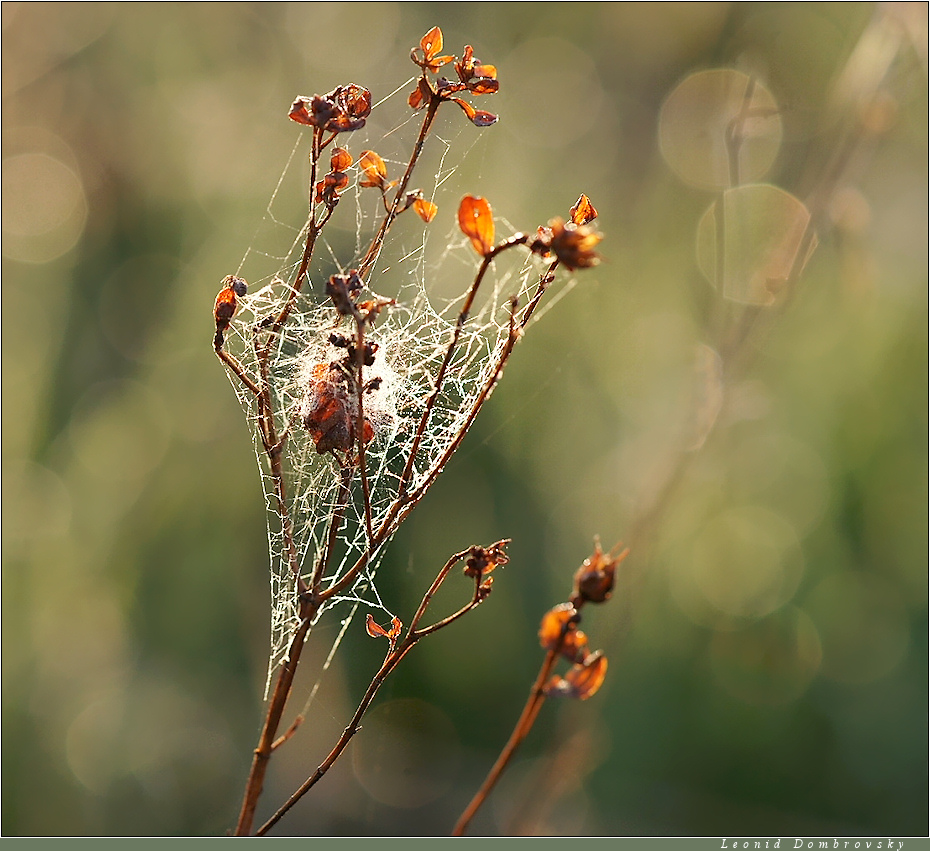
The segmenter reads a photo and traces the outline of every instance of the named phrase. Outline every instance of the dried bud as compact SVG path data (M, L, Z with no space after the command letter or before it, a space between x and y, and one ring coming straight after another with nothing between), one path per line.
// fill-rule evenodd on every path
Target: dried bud
M214 342L214 346L217 351L223 346L225 332L229 327L232 319L238 309L238 297L244 296L247 291L247 282L243 279L233 275L228 275L220 282L223 286L216 298L214 306L214 315L216 326L216 332Z
M577 607L587 602L601 603L610 598L615 582L615 574L617 565L628 555L629 550L625 550L614 559L610 553L606 554L601 550L600 543L596 540L593 554L585 560L574 576L574 586L572 600Z
M352 290L350 286L350 280L347 276L341 275L332 275L326 285L326 293L331 299L338 313L343 316L357 316L358 312L352 294Z
M540 627L539 636L541 646L548 650L553 650L560 646L568 632L575 629L579 618L578 612L571 603L561 603L552 608L543 616Z

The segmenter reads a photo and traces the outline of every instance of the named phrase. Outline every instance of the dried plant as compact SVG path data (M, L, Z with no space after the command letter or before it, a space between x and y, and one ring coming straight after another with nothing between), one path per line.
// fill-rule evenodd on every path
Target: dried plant
M506 540L457 552L442 567L406 627L396 615L383 627L370 612L365 622L368 635L388 640L388 651L344 731L324 761L265 824L254 830L255 813L272 753L289 740L305 717L302 712L283 734L280 729L304 647L321 613L339 603L384 607L364 595L374 593L374 572L389 540L435 482L498 383L514 349L562 265L570 271L596 265L599 236L590 226L597 212L584 194L571 209L568 222L556 217L546 225L496 241L494 215L487 199L466 195L457 208L458 226L480 259L470 283L447 317L432 308L427 292L386 296L373 291L372 278L397 218L410 209L427 225L438 215L437 205L410 185L440 107L454 102L477 128L493 125L498 119L464 98L494 94L499 89L495 66L481 63L467 45L460 56L442 55L442 32L435 26L410 53L420 72L407 104L424 115L402 176L391 181L385 161L375 150L361 150L356 161L343 139L364 126L373 109L370 90L351 82L323 95L295 99L289 118L310 129L309 212L297 261L253 295L239 273L225 277L216 300L214 350L228 371L254 429L268 504L273 589L271 685L264 722L244 793L236 835L265 834L328 770L350 742L381 684L419 640L457 621L490 596L495 568L507 562ZM358 188L376 190L383 213L368 245L348 270L328 276L323 303L311 288L311 267L323 233L351 182L353 166ZM546 669L571 646L575 665L559 685L546 686L546 693L592 694L603 677L606 659L585 653L573 614L550 643ZM422 626L429 603L455 566L461 562L472 585L470 597L456 612ZM531 255L508 293L499 279L488 298L478 293L499 257L521 247ZM579 589L573 604L594 600ZM450 64L456 78L439 75Z

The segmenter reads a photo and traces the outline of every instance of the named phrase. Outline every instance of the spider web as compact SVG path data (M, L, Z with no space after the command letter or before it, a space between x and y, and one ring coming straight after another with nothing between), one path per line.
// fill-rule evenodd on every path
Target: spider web
M375 364L365 369L365 379L380 378L380 385L364 397L364 409L375 433L365 451L372 529L380 530L397 496L401 473L410 458L416 432L480 259L454 224L462 189L453 181L461 158L453 149L474 146L481 133L450 108L445 125L438 120L410 185L440 206L436 218L426 226L410 208L397 219L367 283L378 295L395 300L365 337L378 344ZM359 187L359 170L354 164L334 215L319 238L308 278L268 360L268 377L278 435L288 432L282 455L286 501L302 575L308 580L326 547L332 517L341 513L337 543L324 576L324 589L339 581L369 547L363 493L358 469L354 469L346 500L339 462L333 453L318 454L313 436L301 426L298 413L307 393L308 376L314 365L331 362L346 354L328 341L332 332L350 332L323 293L329 275L355 267L364 255L385 213L378 190ZM539 271L530 258L510 266L505 258L492 264L460 335L425 430L414 455L408 491L413 491L430 475L465 422L508 336L511 296L525 302L529 288L538 282ZM257 324L280 311L296 277L309 224L307 197L309 132L304 132L292 150L256 234L237 271L251 285L227 334L226 346L256 383L261 383L252 334ZM273 479L257 427L257 400L234 375L230 376L252 431L265 500L270 559L271 643L266 691L300 623L295 579L290 568ZM374 149L385 159L392 179L403 173L422 114L414 113L398 125L379 130L370 118L365 130L337 137L357 161L362 149ZM390 619L393 615L379 595L374 577L390 538L388 534L354 582L320 609L316 621L333 608L342 607L338 631L322 670L327 669L355 613L361 606ZM499 234L513 233L505 222L498 222ZM329 148L319 164L325 173Z

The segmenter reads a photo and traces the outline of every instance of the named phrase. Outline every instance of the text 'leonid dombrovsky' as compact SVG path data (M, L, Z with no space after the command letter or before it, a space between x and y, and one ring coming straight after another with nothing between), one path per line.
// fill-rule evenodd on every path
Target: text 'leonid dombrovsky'
M900 840L885 839L871 840L838 838L824 839L810 839L794 838L785 840L785 851L802 851L836 851L841 848L845 851L892 851L902 851L904 842ZM736 839L722 838L721 849L742 849L742 851L762 849L770 849L770 851L781 851L782 838L766 839Z

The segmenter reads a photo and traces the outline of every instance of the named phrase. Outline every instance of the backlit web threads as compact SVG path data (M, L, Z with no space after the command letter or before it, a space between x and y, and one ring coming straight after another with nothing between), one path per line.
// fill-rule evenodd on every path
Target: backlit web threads
M437 221L426 227L409 212L398 220L368 281L378 295L395 300L365 337L377 347L373 364L364 368L364 381L377 383L363 398L366 427L365 466L370 495L370 524L381 542L356 580L316 614L318 620L329 607L346 605L346 618L333 646L332 657L352 613L360 605L388 612L378 594L373 577L394 528L385 527L413 446L416 429L432 391L468 287L478 267L474 253L454 227L442 245L442 218L453 221L458 200L447 182L456 169L450 165L449 145L437 139L438 153L424 196L439 203ZM278 435L286 433L282 454L285 493L300 573L307 579L328 547L331 518L339 516L338 533L324 576L324 589L341 579L368 548L368 528L359 472L348 468L329 404L350 406L351 394L341 396L336 372L329 391L321 384L331 364L346 354L332 339L352 332L322 295L322 284L333 272L344 272L360 262L384 213L378 195L359 187L359 169L353 165L330 230L321 236L310 274L281 333L273 338L266 376ZM438 396L412 462L408 491L430 475L467 419L507 337L510 296L523 296L535 278L531 263L515 269L493 269L484 282L450 361L442 393ZM246 254L239 272L251 282L227 335L227 347L257 384L263 384L253 339L254 329L282 309L297 273L306 231L286 225L284 186L304 184L296 173L303 160L294 150L269 204L262 228ZM271 570L272 621L269 678L282 661L299 622L299 603L277 502L276 488L257 426L258 410L255 395L232 379L252 429L265 494ZM334 227L354 212L354 232L349 238ZM349 143L355 154L366 146L353 134ZM399 156L388 167L398 169ZM325 426L306 425L324 419Z

